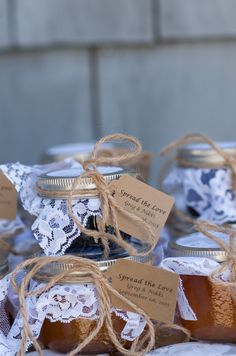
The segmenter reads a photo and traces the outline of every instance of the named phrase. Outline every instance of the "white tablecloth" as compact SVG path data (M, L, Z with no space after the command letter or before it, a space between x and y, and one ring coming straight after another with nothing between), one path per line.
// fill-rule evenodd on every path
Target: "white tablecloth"
M190 343L185 343L167 346L154 350L145 356L204 356L236 356L236 344L218 344L214 343L192 342L188 342ZM59 356L59 354L51 351L45 350L42 356ZM37 352L32 352L26 355L29 356L37 356ZM98 356L108 356L103 354Z

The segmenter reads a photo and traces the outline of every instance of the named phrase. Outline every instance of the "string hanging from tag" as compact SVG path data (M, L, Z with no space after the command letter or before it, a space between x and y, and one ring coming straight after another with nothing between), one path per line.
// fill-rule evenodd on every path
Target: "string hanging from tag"
M122 355L135 356L142 356L151 350L155 343L155 330L152 322L146 313L139 307L122 295L110 285L108 281L104 276L95 262L87 259L70 255L50 257L46 256L33 258L25 261L15 268L11 277L11 282L18 292L19 295L20 309L23 321L22 340L19 355L24 356L28 340L32 342L39 355L42 355L42 351L38 342L32 332L28 320L29 316L27 312L26 299L29 296L38 296L58 283L63 283L63 279L67 276L71 276L75 279L75 272L80 271L80 275L84 273L85 277L89 275L91 281L96 287L99 303L99 316L96 327L90 333L85 340L78 345L74 350L69 353L69 356L73 356L82 350L91 342L105 324L109 337L116 348ZM146 325L145 332L138 337L132 344L130 349L124 348L115 331L112 322L111 313L112 307L110 295L112 294L122 301L136 313L142 316L146 321ZM42 287L29 291L29 285L31 280L38 275L41 269L52 263L69 264L72 268L56 275L49 277L49 281ZM27 271L21 282L20 286L17 285L17 276L20 271L26 267Z
M148 255L155 247L159 238L156 237L152 229L143 219L121 207L114 198L108 184L101 173L99 173L96 167L102 165L118 165L124 163L140 154L142 147L139 141L134 137L122 134L114 134L103 137L95 145L90 159L80 162L82 165L85 172L75 179L67 201L68 214L76 223L81 232L82 232L86 235L93 237L96 242L100 239L102 241L104 248L104 256L108 258L109 252L109 240L113 241L123 248L127 250L130 255ZM80 180L85 177L88 177L92 179L96 186L101 204L102 216L98 223L98 231L85 228L77 217L73 211L73 199L76 188L79 184ZM117 218L117 211L130 219L135 224L139 225L141 229L145 229L150 245L149 249L146 252L138 253L136 249L128 242L123 239L121 235ZM106 142L117 141L117 140L126 141L134 145L134 150L112 157L104 157L99 154L100 146ZM114 229L115 235L112 234L106 231L106 226L108 226L108 220Z
M236 236L236 232L233 228L220 225L213 224L203 220L197 220L194 225L194 228L205 236L217 243L222 249L222 250L226 252L226 259L218 268L213 271L209 277L210 281L220 286L225 287L230 289L234 298L236 297L236 240L235 242ZM219 237L215 236L211 231L222 233L229 237L229 241L228 243L224 241ZM224 273L227 273L227 277L230 280L224 280Z

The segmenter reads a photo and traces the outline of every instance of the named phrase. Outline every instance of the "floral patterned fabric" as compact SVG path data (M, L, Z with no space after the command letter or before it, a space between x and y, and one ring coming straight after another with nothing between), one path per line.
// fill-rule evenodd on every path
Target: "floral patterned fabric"
M176 197L176 204L179 209L183 209L190 208L197 214L199 218L221 224L229 222L236 222L236 199L235 192L232 191L232 187L231 174L230 170L225 168L217 169L182 168L176 167L168 174L164 181L165 191L174 193Z

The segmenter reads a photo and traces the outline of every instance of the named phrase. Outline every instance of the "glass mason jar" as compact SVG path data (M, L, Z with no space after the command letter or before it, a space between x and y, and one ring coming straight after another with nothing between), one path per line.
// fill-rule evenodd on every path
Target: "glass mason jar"
M67 158L72 158L80 160L85 160L90 158L95 143L91 142L86 142L82 143L77 143L67 144L56 146L49 148L43 153L42 158L42 162L45 163L57 162L63 160ZM148 181L150 174L152 162L152 154L147 151L142 151L138 156L132 159L124 165L124 168L136 170L141 177L146 181ZM107 142L103 144L101 149L99 150L101 155L109 157L126 153L127 149L113 143Z
M199 218L211 221L218 224L223 224L225 223L232 224L236 222L236 197L232 187L231 171L220 154L207 144L200 144L196 143L186 145L178 149L176 155L176 159L177 165L165 176L164 183L165 190L175 196L176 203L169 220L169 225L173 227L176 232L175 236L179 236L193 232L192 229L191 219ZM217 142L218 146L226 153L236 158L236 142Z
M39 339L43 346L57 352L64 353L70 352L78 346L89 334L96 326L96 320L92 320L80 317L78 317L69 322L54 321L53 322L46 318L43 323ZM104 324L99 332L89 344L82 350L82 354L94 354L115 352L116 348L110 339L106 326ZM114 254L110 260L99 260L100 256L96 254L96 250L92 256L91 250L87 256L86 253L76 254L76 256L88 257L96 261L101 271L105 271L114 264L115 264L118 258L123 258L143 263L152 264L153 257L152 254L143 257L137 256L129 256L121 253ZM72 266L68 264L56 263L52 263L42 270L39 277L40 282L48 281L48 277L67 270ZM78 286L82 283L87 285L92 283L89 279L89 275L81 279L81 275L78 270L78 275L73 273L73 279L66 277L64 281L60 281L60 285L64 285L69 286L73 284ZM111 312L114 331L119 335L123 329L126 323L121 316L118 316L115 312ZM146 248L143 244L135 242L134 243L140 252L145 252ZM129 347L131 342L127 340L122 340L123 347Z
M63 200L67 200L76 178L83 172L75 168L71 168L71 169L49 172L40 176L37 181L37 187L40 189L38 194L42 197L46 197L48 199ZM89 199L99 198L98 192L92 178L88 177L82 177L77 186L73 195L73 200L79 202L83 202L83 214L86 215L86 210L89 203ZM74 239L67 251L67 253L80 253L85 250L87 254L89 248L96 249L102 256L103 250L103 245L100 240L97 244L91 236L86 235L82 232L78 237ZM136 176L135 172L130 171L117 167L98 167L98 171L102 174L107 183L117 180L124 175ZM85 228L92 230L97 230L98 208L96 208L96 213L89 213L86 218ZM120 249L115 242L109 242L110 247L110 251ZM121 235L124 240L130 241L131 236L121 231ZM114 234L114 230L112 226L108 225L105 230L111 234ZM71 229L70 225L69 227L64 228L68 230ZM81 218L83 221L83 216Z
M197 320L186 320L180 316L180 323L191 332L191 336L195 339L228 342L236 342L236 315L235 311L236 305L236 301L233 297L230 289L223 286L212 283L208 277L220 264L226 260L226 253L214 242L200 233L194 233L194 234L172 241L169 246L169 250L170 260L175 260L176 267L175 272L179 273L182 282L182 286L184 293L189 305L195 314ZM225 235L218 233L217 236L225 240Z

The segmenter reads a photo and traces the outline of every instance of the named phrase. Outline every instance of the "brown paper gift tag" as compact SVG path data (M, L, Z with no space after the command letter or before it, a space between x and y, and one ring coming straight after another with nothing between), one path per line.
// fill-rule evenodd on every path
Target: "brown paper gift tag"
M167 271L156 267L124 259L120 259L105 272L106 277L111 281L111 285L122 295L144 310L149 316L152 319L167 323L172 323L174 319L178 286L179 281L179 277L176 273ZM117 308L127 311L133 311L130 307L114 295L111 295L112 304Z
M174 203L174 199L170 196L128 175L124 175L120 179L110 183L110 188L114 197L118 204L126 210L136 215L144 220L152 228L157 240L160 235L160 233L166 221ZM146 242L152 243L151 236L147 236L147 232L139 224L135 224L131 219L124 214L117 211L117 217L119 228L128 234Z
M12 220L16 218L17 206L17 194L16 190L14 186L6 176L0 170L0 219L7 219Z

